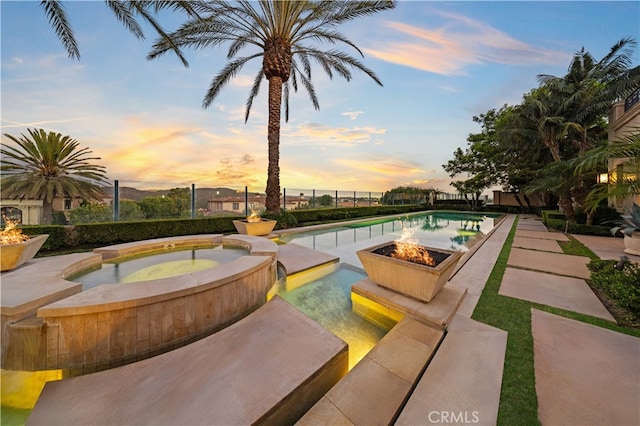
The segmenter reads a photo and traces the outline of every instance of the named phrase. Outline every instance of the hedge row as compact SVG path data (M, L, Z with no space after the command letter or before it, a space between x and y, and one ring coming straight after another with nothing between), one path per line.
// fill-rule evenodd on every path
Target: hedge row
M238 217L221 217L217 218L173 219L102 223L94 223L71 225L23 226L22 229L25 234L32 236L43 234L50 234L41 251L47 251L64 250L85 247L92 247L116 244L155 238L213 233L225 233L234 232L235 228L232 221Z
M542 222L549 228L555 229L564 232L583 235L606 236L611 237L610 228L611 227L598 225L587 225L575 223L570 223L565 219L550 218Z
M209 217L192 219L166 219L122 222L92 223L72 225L49 225L27 226L22 227L23 232L30 236L42 234L50 235L40 251L44 252L89 248L157 238L185 235L232 233L236 232L233 221L245 217ZM372 216L398 214L425 210L425 206L415 205L391 206L384 205L368 207L287 211L273 217L278 220L278 228L283 228L321 222L326 222Z

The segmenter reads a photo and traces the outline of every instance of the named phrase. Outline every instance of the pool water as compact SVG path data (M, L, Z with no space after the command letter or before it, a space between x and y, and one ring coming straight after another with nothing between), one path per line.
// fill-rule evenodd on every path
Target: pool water
M349 344L349 370L362 359L389 330L374 324L357 315L352 311L351 292L351 285L365 278L366 274L343 265L336 271L290 290L286 289L286 284L280 286L277 291L279 295L335 335Z
M83 292L100 284L122 284L159 279L192 273L211 268L230 262L249 253L245 249L224 247L220 245L215 247L193 249L173 250L160 253L156 252L141 256L123 258L115 261L103 262L100 268L79 274L69 278L70 281L83 283Z
M478 213L468 213L436 211L394 218L379 219L304 232L288 234L284 234L279 238L285 242L291 242L318 250L329 250L385 236L395 239L402 237L403 233L412 233L411 238L417 240L420 244L442 249L466 251L471 247L492 229L496 220L502 215Z

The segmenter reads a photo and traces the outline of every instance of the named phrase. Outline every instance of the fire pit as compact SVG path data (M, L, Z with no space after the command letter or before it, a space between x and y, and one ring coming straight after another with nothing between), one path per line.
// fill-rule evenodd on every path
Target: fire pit
M267 235L272 232L277 222L276 220L266 219L261 218L257 212L252 210L251 215L244 220L234 220L233 222L236 229L240 234L259 236Z
M461 252L425 247L413 242L396 241L389 243L385 243L358 251L357 254L370 279L381 286L425 302L430 302L442 288L450 277L462 254Z
M0 272L9 271L14 269L32 259L44 243L48 236L47 234L39 235L33 238L24 235L21 230L15 227L15 223L5 218L6 228L0 232Z

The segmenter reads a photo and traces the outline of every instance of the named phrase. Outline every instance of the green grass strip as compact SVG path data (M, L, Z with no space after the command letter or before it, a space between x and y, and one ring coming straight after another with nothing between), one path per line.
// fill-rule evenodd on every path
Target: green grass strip
M518 217L514 222L487 282L471 319L508 331L508 336L498 417L498 425L532 425L539 424L537 414L538 404L535 386L533 339L531 327L531 308L536 309L626 334L640 337L640 330L620 326L601 319L557 308L499 295L498 293L506 268L517 226ZM597 259L596 255L574 238L570 236L570 242L562 244L565 253L579 255Z
M525 424L530 425L539 424L537 416L538 403L535 388L535 380L533 354L533 340L531 330L531 303L498 295L498 293L507 264L518 221L517 217L499 255L472 316L473 319L507 331L508 335L498 419L498 424L509 425Z

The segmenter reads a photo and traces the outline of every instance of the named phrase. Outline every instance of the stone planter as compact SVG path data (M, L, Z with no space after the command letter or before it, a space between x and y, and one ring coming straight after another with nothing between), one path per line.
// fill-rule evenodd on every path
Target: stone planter
M370 279L381 286L424 302L430 302L449 279L463 252L425 247L432 257L446 257L435 266L429 266L391 257L373 252L379 249L396 243L384 243L379 245L358 251L357 254Z
M276 220L266 219L260 219L260 222L249 222L245 220L234 220L233 223L238 233L247 235L262 236L270 234L273 230L277 222Z
M635 256L640 256L640 231L634 231L631 236L624 235L624 240L625 248L624 252L628 254L637 255Z
M42 234L20 243L0 245L0 254L1 272L10 271L27 262L33 258L42 246L48 237L48 234Z

